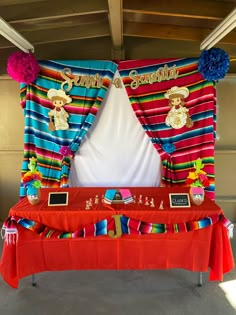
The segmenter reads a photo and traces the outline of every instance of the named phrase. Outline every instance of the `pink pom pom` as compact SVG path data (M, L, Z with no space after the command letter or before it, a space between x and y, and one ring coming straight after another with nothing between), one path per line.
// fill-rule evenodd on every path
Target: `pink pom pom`
M26 53L21 51L13 53L8 59L7 66L7 71L9 75L12 79L22 83L30 84L31 83L37 78L39 71L39 65L37 61L32 53Z

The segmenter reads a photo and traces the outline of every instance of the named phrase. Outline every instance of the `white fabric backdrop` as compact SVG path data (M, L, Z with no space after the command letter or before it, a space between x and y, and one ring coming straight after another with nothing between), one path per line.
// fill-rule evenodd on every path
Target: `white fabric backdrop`
M95 122L89 130L76 155L73 161L70 176L70 186L90 186L95 187L99 186L110 187L153 186L159 186L161 178L161 161L159 156L135 115L132 108L126 92L124 86L117 88L112 84L99 111ZM115 78L120 77L117 71Z

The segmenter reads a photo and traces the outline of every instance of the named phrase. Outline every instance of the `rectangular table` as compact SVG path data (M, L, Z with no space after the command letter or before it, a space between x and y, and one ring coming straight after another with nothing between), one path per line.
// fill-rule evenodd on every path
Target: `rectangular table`
M223 274L234 268L234 261L231 246L226 229L220 220L206 227L190 231L178 231L178 227L194 226L196 222L207 217L220 217L223 213L221 208L212 201L206 197L204 203L200 206L192 206L188 208L169 208L169 193L187 192L187 188L158 188L150 187L128 188L137 201L142 194L143 203L118 204L106 205L101 202L101 196L105 194L106 187L96 188L41 189L41 200L39 204L34 206L29 204L26 197L10 209L9 217L18 217L31 220L53 230L52 238L46 238L44 233L41 234L17 224L17 242L9 244L4 243L0 267L0 271L4 280L14 288L18 287L20 279L26 276L46 271L107 269L108 270L130 270L182 268L193 271L205 272L210 269L210 280L223 280ZM131 234L124 234L119 237L112 237L105 235L96 236L86 234L83 238L81 232L85 227L88 234L92 227L95 223L108 219L108 228L117 233L115 221L121 215L130 218L130 222L151 223L167 224L169 230L163 233L132 234L135 230L130 229ZM69 191L69 206L54 206L50 207L47 205L48 193L54 191ZM81 231L71 238L71 234L65 235L62 239L54 238L58 231L67 232ZM144 204L145 197L154 198L155 208ZM93 201L93 205L90 210L86 210L86 202L90 197ZM94 204L95 196L99 196L99 204ZM164 205L164 210L158 209L162 200ZM116 214L116 219L112 218Z

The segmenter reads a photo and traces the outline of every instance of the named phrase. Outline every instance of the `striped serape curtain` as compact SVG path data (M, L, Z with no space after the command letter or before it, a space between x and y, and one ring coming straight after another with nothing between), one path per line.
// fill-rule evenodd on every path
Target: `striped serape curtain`
M165 59L139 60L123 61L119 63L118 69L125 87L133 109L139 121L149 137L160 156L162 160L163 167L162 182L162 186L181 185L185 185L185 181L197 158L201 158L205 166L204 169L207 173L210 185L206 190L206 194L213 200L215 196L214 151L215 144L216 122L216 96L215 83L206 81L198 71L198 58L188 58L186 59ZM167 99L166 93L175 87L188 88L189 94L184 101L193 125L190 127L185 125L178 128L174 128L170 125L166 125L166 119L170 110L169 100Z
M36 81L29 85L21 84L21 105L24 111L25 122L24 135L24 156L22 166L22 176L28 169L29 158L33 156L37 158L37 162L38 170L43 174L42 187L67 187L68 184L71 160L78 149L87 131L93 123L110 84L117 69L117 64L110 61L40 61L40 72ZM65 92L67 96L71 98L72 102L64 105L65 111L69 114L68 121L69 128L66 130L57 129L53 131L49 131L49 117L48 113L53 110L54 106L49 98L47 94L50 89L61 90ZM20 197L26 196L26 191L21 183L20 192Z

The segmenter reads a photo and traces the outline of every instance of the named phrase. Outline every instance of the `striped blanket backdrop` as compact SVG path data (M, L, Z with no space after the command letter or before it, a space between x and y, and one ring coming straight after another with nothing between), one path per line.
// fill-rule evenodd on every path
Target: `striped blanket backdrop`
M139 121L149 137L161 157L163 166L162 185L184 185L187 176L197 158L201 158L205 166L204 169L207 173L210 183L210 187L206 189L207 195L213 200L215 196L214 153L216 126L216 94L215 83L206 81L198 71L198 58L182 59L135 60L120 62L118 69L123 81L133 109ZM165 120L170 109L169 103L164 94L174 86L181 87L186 87L189 91L189 95L185 101L185 105L188 110L193 123L192 127L188 128L184 125L182 128L176 129L166 125Z
M185 180L196 159L200 157L203 161L211 186L206 191L210 198L214 199L215 186L214 165L214 154L216 123L216 98L215 83L206 81L198 71L198 58L193 58L181 59L136 60L120 61L118 65L110 61L40 61L40 73L36 81L28 86L21 84L21 105L24 111L25 120L24 141L24 157L22 165L22 175L28 170L29 157L35 156L38 161L38 169L43 175L42 187L67 187L72 155L77 151L84 136L93 122L115 73L118 68L133 109L139 121L162 159L163 168L162 181L164 185L185 185ZM67 94L72 98L72 102L64 106L69 115L69 130L48 131L48 113L54 107L47 97L48 89L60 89L64 79L61 72L66 68L70 69L68 76L78 82L81 76L94 76L99 75L102 79L102 87L82 86L74 84ZM165 120L170 109L168 101L164 96L166 92L174 86L185 87L189 90L189 96L184 101L194 125L189 128L185 126L176 129L166 125ZM20 197L27 193L21 184ZM60 150L65 147L65 154Z
M29 157L36 156L38 163L38 169L43 175L42 187L64 187L68 186L68 182L71 162L73 155L78 149L83 138L87 131L93 123L117 68L117 64L110 61L40 61L40 72L36 81L29 85L21 84L21 105L24 111L25 120L24 139L24 156L22 166L22 176L28 169ZM48 90L53 88L57 90L61 89L61 85L65 80L62 75L63 69L68 68L67 73L67 77L74 80L71 89L65 93L72 98L72 102L63 106L69 115L68 121L69 125L69 130L60 130L50 131L48 128L49 120L48 113L54 107L51 101L47 97ZM99 88L96 83L91 80L97 77L102 79L102 84ZM25 189L21 184L20 193L21 197L26 195ZM76 84L83 78L85 79L84 84ZM69 85L67 83L62 89L68 89Z

